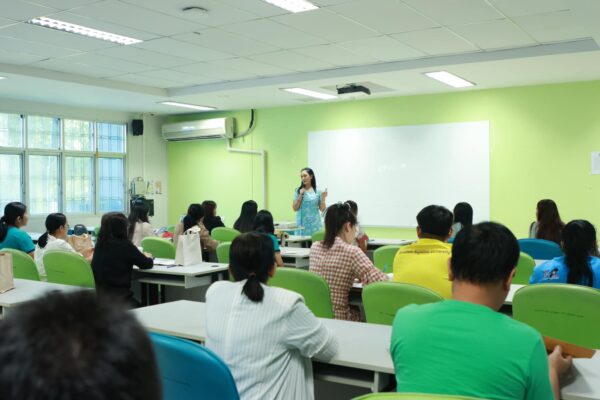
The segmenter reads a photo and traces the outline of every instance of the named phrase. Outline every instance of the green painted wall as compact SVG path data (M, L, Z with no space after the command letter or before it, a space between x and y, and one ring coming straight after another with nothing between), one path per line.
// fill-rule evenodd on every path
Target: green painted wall
M535 203L542 198L553 198L558 204L563 220L585 218L600 225L600 176L590 175L590 152L600 150L600 81L573 83L488 90L477 90L440 94L330 103L320 102L315 104L257 110L257 124L252 134L234 142L234 147L265 149L268 155L267 177L268 205L276 220L293 220L294 216L291 206L293 188L299 184L299 170L307 164L307 132L318 130L490 120L491 172L491 218L509 226L518 237L526 236L529 223L535 218ZM169 219L174 222L185 211L189 203L210 198L218 202L220 215L226 217L226 225L231 226L238 214L241 203L250 198L260 202L262 194L261 166L260 157L227 153L225 140L168 143L169 187ZM413 230L372 228L366 231L373 237L415 237ZM229 113L237 118L238 131L243 131L249 122L249 111ZM170 121L216 117L224 113L171 116Z

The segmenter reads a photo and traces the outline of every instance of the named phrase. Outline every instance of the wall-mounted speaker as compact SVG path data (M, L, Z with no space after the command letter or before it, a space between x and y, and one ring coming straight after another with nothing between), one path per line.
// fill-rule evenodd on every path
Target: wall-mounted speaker
M134 136L138 136L143 135L143 120L141 119L133 119L132 122L132 132Z

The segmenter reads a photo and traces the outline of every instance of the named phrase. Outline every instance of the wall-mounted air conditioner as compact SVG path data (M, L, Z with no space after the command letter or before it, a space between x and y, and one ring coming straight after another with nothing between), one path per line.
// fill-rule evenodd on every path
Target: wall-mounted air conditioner
M212 139L219 138L234 139L234 117L228 117L226 118L219 118L167 124L162 126L162 135L164 140L171 141L194 140L201 139Z

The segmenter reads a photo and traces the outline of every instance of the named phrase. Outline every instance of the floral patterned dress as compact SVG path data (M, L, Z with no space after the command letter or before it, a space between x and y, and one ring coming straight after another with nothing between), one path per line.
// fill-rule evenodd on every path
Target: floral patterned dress
M299 209L296 213L296 222L299 227L303 227L304 229L296 231L295 235L305 235L310 236L314 233L322 229L321 213L319 207L321 199L321 191L315 192L312 188L304 193L301 205ZM296 200L298 195L298 191L294 191L294 200Z

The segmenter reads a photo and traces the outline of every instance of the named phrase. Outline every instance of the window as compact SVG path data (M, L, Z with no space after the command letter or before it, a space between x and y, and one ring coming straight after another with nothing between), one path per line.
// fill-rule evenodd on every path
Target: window
M0 211L10 201L21 201L27 204L30 214L46 214L54 212L79 213L100 213L108 211L125 211L127 203L125 190L126 124L121 124L57 118L41 116L24 116L17 114L0 114Z

